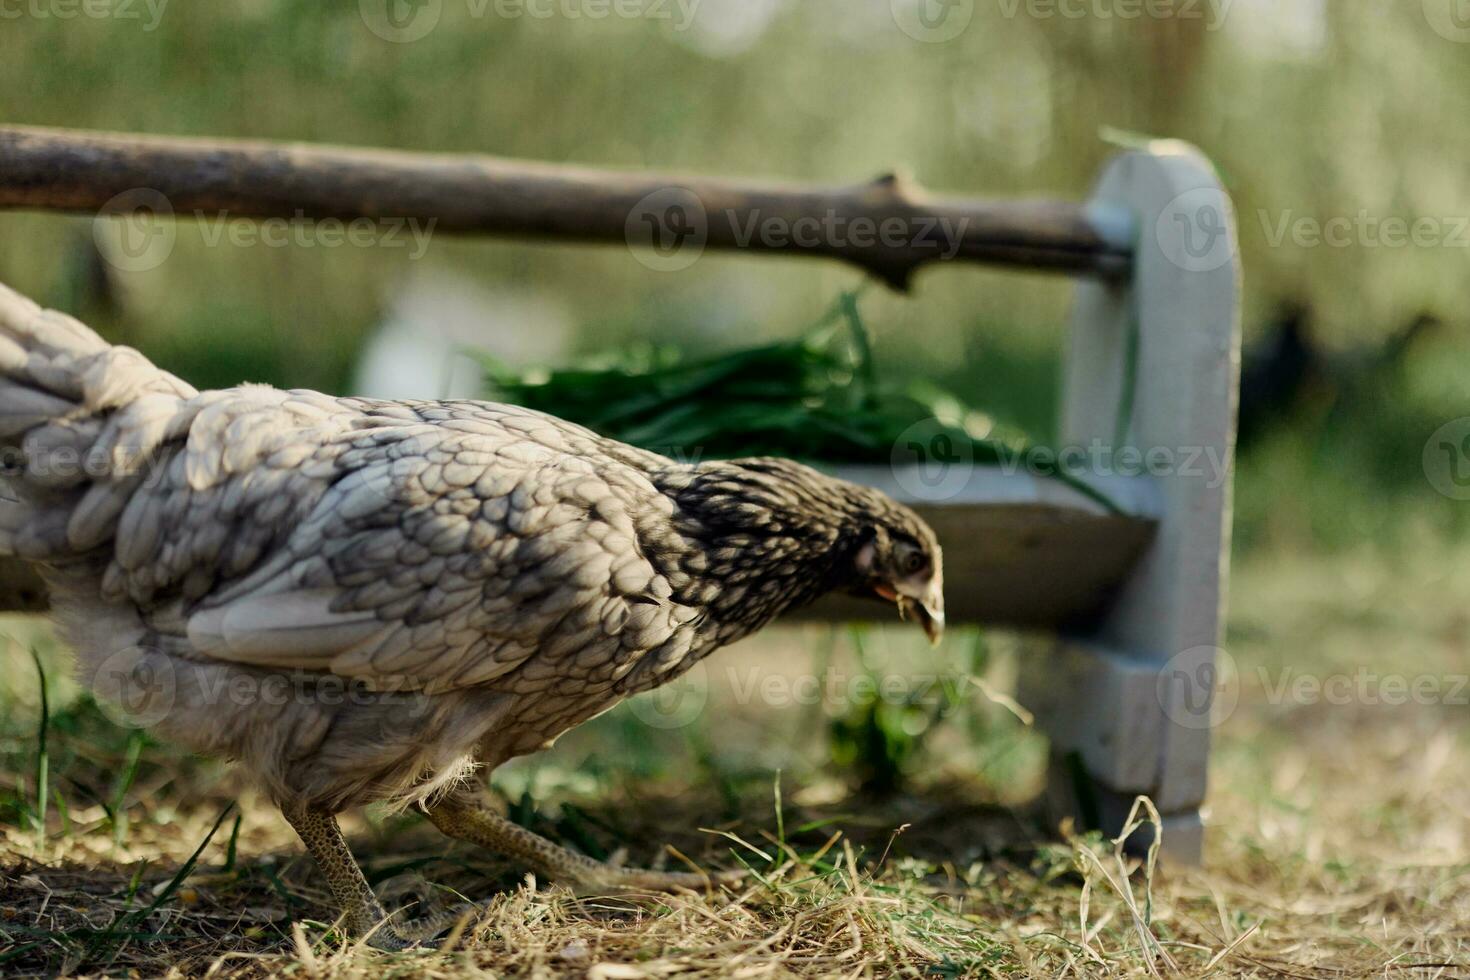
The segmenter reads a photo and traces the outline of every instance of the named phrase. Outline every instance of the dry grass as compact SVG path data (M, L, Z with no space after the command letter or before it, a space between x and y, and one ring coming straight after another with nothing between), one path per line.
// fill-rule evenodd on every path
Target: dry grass
M1366 552L1327 562L1266 563L1242 570L1230 647L1240 667L1241 706L1220 730L1205 868L1150 870L1096 837L1062 839L993 775L960 779L932 757L915 793L881 803L855 795L789 746L802 714L777 712L764 736L749 728L752 705L710 721L710 730L740 733L753 776L710 763L643 770L622 781L606 778L576 741L515 783L536 788L536 806L514 799L516 818L593 853L641 863L677 862L663 843L705 866L750 866L749 886L735 894L628 897L575 896L443 839L412 818L354 817L347 829L373 880L431 906L466 895L486 902L439 950L386 955L347 942L333 929L323 884L282 822L224 767L104 734L104 720L60 715L50 729L52 801L44 835L17 815L0 822L0 969L4 974L377 976L654 977L1125 976L1470 977L1470 748L1462 704L1308 704L1271 694L1283 669L1320 676L1366 668L1446 679L1463 670L1470 620L1448 597L1470 594L1466 564L1442 555L1433 574ZM7 726L6 760L34 759L36 747ZM15 764L9 778L19 797L34 790L35 769ZM770 762L783 744L789 769L777 797ZM9 686L23 691L28 660L15 658ZM694 743L694 736L654 738L658 750Z

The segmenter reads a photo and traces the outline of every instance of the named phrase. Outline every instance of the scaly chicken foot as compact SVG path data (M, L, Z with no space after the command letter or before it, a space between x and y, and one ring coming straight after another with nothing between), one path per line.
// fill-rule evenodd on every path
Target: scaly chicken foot
M497 813L476 794L459 790L425 808L428 818L441 832L522 862L553 879L573 882L585 889L612 891L648 891L669 892L683 890L705 891L720 885L734 885L744 877L743 872L665 872L617 867L568 850L516 824Z
M405 950L416 946L431 948L435 945L431 940L454 924L473 907L465 905L419 920L391 922L351 852L333 814L323 809L305 806L282 806L282 813L301 838L326 878L350 934L356 937L366 937L368 946L387 951Z

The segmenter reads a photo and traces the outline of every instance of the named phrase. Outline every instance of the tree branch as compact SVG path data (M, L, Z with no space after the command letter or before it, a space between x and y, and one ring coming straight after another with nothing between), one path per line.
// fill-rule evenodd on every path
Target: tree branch
M867 184L823 188L781 183L601 170L474 155L433 154L314 145L145 136L24 127L0 127L0 207L100 212L137 209L140 197L125 193L146 187L176 216L259 218L417 221L437 233L476 234L658 246L647 253L663 268L683 267L704 249L737 249L830 257L852 263L902 291L917 268L931 263L970 262L1108 277L1124 276L1130 264L1128 245L1106 240L1078 204L1043 201L997 202L931 196L893 174Z

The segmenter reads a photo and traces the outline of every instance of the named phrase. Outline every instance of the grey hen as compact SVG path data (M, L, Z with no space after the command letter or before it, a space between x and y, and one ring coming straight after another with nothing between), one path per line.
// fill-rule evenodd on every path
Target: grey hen
M5 448L0 551L37 562L50 586L56 618L77 653L82 681L138 723L196 750L236 758L262 781L321 865L351 929L389 947L408 941L391 927L341 837L334 814L373 800L420 807L440 829L594 888L674 888L709 884L705 876L615 869L557 847L500 817L468 789L466 774L547 746L560 734L632 695L676 678L706 655L833 589L880 597L915 615L934 639L943 627L941 554L933 533L916 515L880 494L778 458L681 464L534 411L486 402L390 402L254 386L199 392L127 348L110 346L82 324L0 287L0 447Z

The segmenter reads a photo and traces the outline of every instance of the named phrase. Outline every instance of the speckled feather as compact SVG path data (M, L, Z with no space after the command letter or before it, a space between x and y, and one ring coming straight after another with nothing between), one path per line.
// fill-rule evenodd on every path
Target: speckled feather
M127 348L109 346L86 327L0 287L0 445L7 447L0 515L0 551L41 563L87 681L118 664L172 681L168 695L145 691L150 723L191 745L243 759L279 797L337 808L380 797L409 802L450 783L477 760L490 765L535 748L627 696L677 676L711 651L757 629L786 609L846 583L855 550L872 527L893 528L939 554L928 527L883 496L779 459L685 466L529 409L481 402L388 402L251 386L200 393ZM278 705L222 694L245 679L257 685L279 676L317 692L326 678L352 683L359 694L346 705L302 696Z

